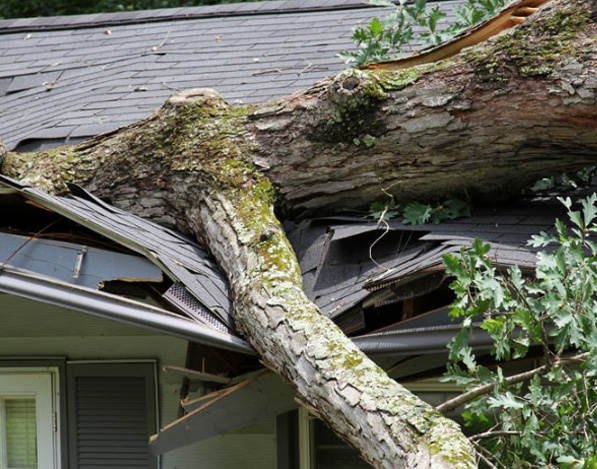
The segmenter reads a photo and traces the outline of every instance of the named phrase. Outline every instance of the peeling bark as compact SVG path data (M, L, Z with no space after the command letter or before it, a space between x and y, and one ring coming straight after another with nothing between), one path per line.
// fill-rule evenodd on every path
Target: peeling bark
M307 300L302 290L298 264L273 210L292 217L333 213L346 208L363 208L387 191L399 199L419 199L462 192L481 197L506 197L540 176L593 164L597 153L597 46L597 0L564 0L549 3L522 25L448 61L393 72L350 70L283 100L247 108L230 108L211 90L194 90L172 97L158 113L142 122L79 145L33 155L8 153L1 165L2 173L60 192L65 182L76 182L128 210L194 234L208 246L230 279L237 324L267 364L295 387L300 400L358 449L366 460L378 468L475 467L474 451L456 426L386 376Z

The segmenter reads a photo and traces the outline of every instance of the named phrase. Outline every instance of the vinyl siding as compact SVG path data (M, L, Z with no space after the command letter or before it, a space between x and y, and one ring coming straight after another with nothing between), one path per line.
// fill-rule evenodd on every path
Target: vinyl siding
M137 360L157 359L158 401L159 417L158 426L164 426L177 418L181 381L180 375L163 372L159 365L166 364L184 367L186 362L187 342L177 338L148 332L138 328L27 300L0 294L0 317L4 326L0 329L0 359L29 357L34 358L65 357L69 360L83 361L114 360ZM274 423L272 419L234 432L230 432L199 443L190 445L163 455L160 462L160 469L274 469L276 453Z

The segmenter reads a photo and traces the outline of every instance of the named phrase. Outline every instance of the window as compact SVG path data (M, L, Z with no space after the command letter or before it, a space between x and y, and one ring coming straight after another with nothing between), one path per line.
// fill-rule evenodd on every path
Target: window
M56 390L56 371L45 369L41 371L32 370L0 369L0 469L55 469L59 467L58 429Z

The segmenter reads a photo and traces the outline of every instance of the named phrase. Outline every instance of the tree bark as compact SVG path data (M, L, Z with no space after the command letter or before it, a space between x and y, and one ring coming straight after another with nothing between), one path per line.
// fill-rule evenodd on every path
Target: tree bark
M125 209L192 233L208 246L230 279L237 325L260 354L264 362L293 385L301 401L359 450L365 460L378 468L475 467L474 451L457 426L394 382L354 346L303 294L298 264L273 210L285 217L306 217L365 207L388 192L400 199L423 199L457 193L486 199L511 195L538 177L593 164L597 153L597 46L597 0L565 0L549 3L522 25L450 60L399 71L350 70L282 100L253 107L231 108L211 90L192 90L172 97L159 112L144 121L78 145L32 155L7 153L1 166L2 173L60 193L66 182L77 182Z

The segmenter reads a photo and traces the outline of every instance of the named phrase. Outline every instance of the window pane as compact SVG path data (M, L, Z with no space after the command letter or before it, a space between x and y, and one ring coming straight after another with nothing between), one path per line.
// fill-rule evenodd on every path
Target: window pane
M37 436L36 413L36 405L34 397L26 399L6 399L5 403L6 433L6 447L8 468L37 469Z

